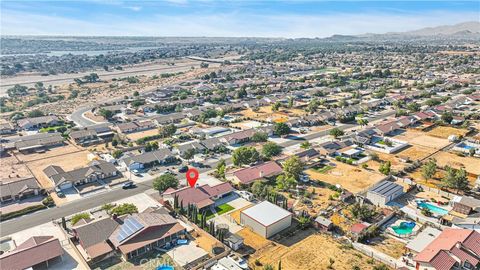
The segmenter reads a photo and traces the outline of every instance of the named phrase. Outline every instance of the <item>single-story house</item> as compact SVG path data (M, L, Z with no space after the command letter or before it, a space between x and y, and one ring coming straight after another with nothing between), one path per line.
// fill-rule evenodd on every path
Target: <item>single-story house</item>
M145 152L141 154L125 158L121 161L129 170L149 168L158 165L167 164L171 163L175 161L175 157L169 149L165 148L162 148L157 150L149 152Z
M377 206L384 206L391 201L395 200L395 199L404 194L404 191L402 186L395 183L387 180L383 180L372 187L368 191L366 197L371 203Z
M234 145L244 143L250 141L253 136L256 132L256 130L254 129L246 129L248 130L244 130L225 135L219 138L230 145Z
M210 138L200 141L200 142L204 147L210 151L215 151L223 147L225 147L225 144L218 138Z
M163 211L154 211L150 212L145 212L134 214L125 218L122 225L118 226L113 232L109 238L110 243L121 253L124 260L132 259L156 248L162 248L166 246L169 246L186 233L186 229L173 217Z
M240 236L237 234L231 234L224 240L229 247L233 250L235 251L239 249L243 246L244 242L244 238Z
M172 113L170 114L157 116L153 118L153 121L158 125L164 125L176 123L180 122L184 119L185 119L184 115L181 113Z
M476 231L467 229L461 229L445 228L441 233L420 252L413 258L416 264L416 269L443 269L447 270L458 269L478 269L480 266L480 233Z
M453 204L453 209L454 211L462 214L467 215L471 214L473 212L480 212L480 200L467 196L457 196L452 200Z
M54 132L56 133L41 133L27 136L23 136L18 140L14 144L15 148L19 151L23 153L29 153L37 151L42 151L47 148L55 147L64 145L64 139L60 133Z
M314 221L314 226L321 231L330 231L333 227L333 223L330 219L320 216L318 216Z
M85 254L88 256L84 259L88 262L98 262L109 257L114 254L114 250L112 246L110 246L107 240L116 229L123 222L118 218L105 217L100 219L91 221L83 224L74 226L72 229L75 239L80 245L84 252L81 252L82 255Z
M86 130L71 131L69 135L71 139L73 139L75 143L79 145L84 146L90 145L103 142L103 140L97 136L97 132L93 129L84 129Z
M413 240L409 241L405 248L411 253L415 255L419 253L423 250L435 239L440 235L441 231L435 228L431 227L426 227L418 234L417 234Z
M253 231L259 235L264 237L269 238L282 231L290 227L292 220L292 213L278 206L267 201L264 201L242 211L241 210L240 217L240 223L246 227L250 228Z
M45 263L48 268L48 262L64 255L64 251L58 239L53 236L34 236L19 245L13 250L0 255L0 263L1 269L17 270L32 269L36 266L38 266Z
M26 198L31 196L35 196L41 194L42 189L36 179L32 177L33 178L27 178L16 181L6 182L4 180L0 181L0 201L3 202L14 200L18 200Z
M237 170L233 172L233 176L232 181L238 184L248 184L252 183L257 180L260 180L264 178L273 177L281 174L283 171L282 167L274 161L269 161L264 163L250 167Z
M51 165L45 168L43 171L53 184L61 189L66 189L70 188L74 186L78 186L100 180L106 179L112 177L118 176L120 173L114 165L105 161L102 160L98 161L91 161L87 167L80 168L65 172L61 167L55 165Z
M18 119L17 124L21 129L25 130L38 129L45 127L48 127L57 125L61 122L57 116L54 116L50 115L48 116L44 116L29 118Z
M7 122L8 123L1 123L0 126L0 135L15 133L15 129L11 123Z
M181 156L183 157L184 154L191 149L195 150L194 151L194 153L200 153L204 151L205 149L205 147L197 141L191 141L193 142L189 142L182 144L176 146L176 149L174 149L174 152L176 152Z
M168 201L172 206L174 203L174 198L177 197L179 203L185 208L189 205L187 204L195 205L199 210L207 207L215 205L215 201L221 198L228 196L234 190L230 183L226 182L217 185L211 186L207 185L207 184L193 188L189 187L185 187L178 189L169 188L162 194L163 200Z

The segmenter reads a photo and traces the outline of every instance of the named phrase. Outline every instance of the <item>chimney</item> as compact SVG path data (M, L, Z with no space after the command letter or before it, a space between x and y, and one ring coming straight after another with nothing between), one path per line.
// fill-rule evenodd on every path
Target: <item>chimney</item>
M264 172L261 170L259 173L259 177L262 178L264 176Z

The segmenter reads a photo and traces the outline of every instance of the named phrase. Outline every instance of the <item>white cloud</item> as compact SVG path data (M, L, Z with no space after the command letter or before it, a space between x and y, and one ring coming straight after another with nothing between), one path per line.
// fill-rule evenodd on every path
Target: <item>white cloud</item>
M336 34L352 35L356 34L393 32L414 30L419 28L458 23L460 22L478 19L478 12L458 12L438 11L426 12L419 14L410 14L394 12L388 13L383 12L357 14L347 13L336 13L317 15L282 14L275 15L269 14L246 14L234 12L213 14L203 14L199 13L174 16L168 15L145 16L141 19L133 19L112 15L106 15L99 18L90 18L83 20L62 17L28 13L12 10L3 9L1 19L1 31L3 35L121 35L176 36L225 36L236 37L240 36L275 37L324 37Z
M142 10L142 7L140 6L128 6L130 7L125 7L133 11L136 11L137 12Z

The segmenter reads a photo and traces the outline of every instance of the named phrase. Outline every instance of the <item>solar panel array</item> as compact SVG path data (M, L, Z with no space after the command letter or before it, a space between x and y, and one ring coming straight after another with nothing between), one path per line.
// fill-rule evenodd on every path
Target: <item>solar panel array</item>
M117 235L117 239L120 243L126 239L143 228L144 226L134 218L130 217L125 219L124 224L121 225L119 234Z

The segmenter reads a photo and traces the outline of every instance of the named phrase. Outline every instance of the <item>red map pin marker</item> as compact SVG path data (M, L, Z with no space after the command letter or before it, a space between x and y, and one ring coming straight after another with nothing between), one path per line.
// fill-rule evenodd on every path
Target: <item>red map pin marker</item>
M190 186L190 187L194 187L199 177L199 172L194 168L190 168L186 173L186 177L188 182Z

